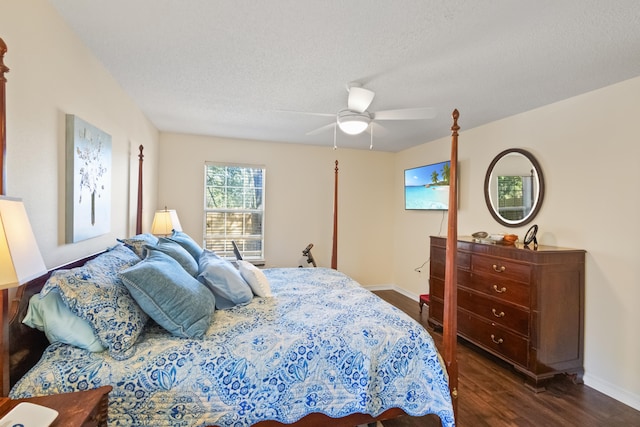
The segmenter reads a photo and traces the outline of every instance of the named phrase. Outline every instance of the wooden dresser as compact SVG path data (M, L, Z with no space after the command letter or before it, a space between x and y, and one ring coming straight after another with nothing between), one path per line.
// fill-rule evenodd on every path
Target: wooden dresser
M468 341L513 365L515 369L525 374L525 383L536 391L543 391L545 381L560 373L571 373L575 382L581 383L583 375L584 301L585 251L540 245L535 249L525 248L522 244L508 245L475 242L470 238L459 238L457 248L458 318L458 335ZM430 291L429 324L441 328L443 321L446 238L432 236L430 244Z

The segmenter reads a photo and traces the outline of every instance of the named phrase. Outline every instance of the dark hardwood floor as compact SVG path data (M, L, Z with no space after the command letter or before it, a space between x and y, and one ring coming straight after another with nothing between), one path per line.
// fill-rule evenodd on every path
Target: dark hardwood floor
M558 376L547 383L547 391L535 394L523 385L523 377L507 364L459 338L458 343L459 387L458 410L456 425L464 427L535 426L574 426L578 427L623 426L640 426L640 412L601 393L583 384L574 384L569 377ZM376 291L375 294L400 309L419 322L431 333L438 348L442 346L442 334L427 326L428 308L424 307L422 317L419 312L418 302L394 291ZM423 417L404 417L384 422L384 427L427 427L440 425L439 418L431 416Z

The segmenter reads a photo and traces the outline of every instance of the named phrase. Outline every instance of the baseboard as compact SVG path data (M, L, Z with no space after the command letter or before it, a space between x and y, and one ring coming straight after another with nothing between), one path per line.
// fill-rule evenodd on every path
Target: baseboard
M389 290L393 290L394 288L394 286L393 285L389 285L381 284L382 285L377 285L361 286L364 288L370 291L376 291Z
M640 396L632 393L606 381L594 376L586 374L583 376L584 384L604 394L629 406L640 411Z
M366 289L370 291L392 290L401 294L417 302L419 301L419 297L420 296L392 284L379 284L381 285L362 286Z

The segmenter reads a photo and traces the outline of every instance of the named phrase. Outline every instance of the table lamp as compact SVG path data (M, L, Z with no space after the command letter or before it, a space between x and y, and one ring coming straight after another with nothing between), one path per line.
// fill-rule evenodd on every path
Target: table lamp
M1 367L0 378L0 383L2 387L2 396L7 396L10 387L9 368L8 289L17 287L48 272L40 253L24 206L21 199L0 196L0 317L2 324L0 331L0 340L4 349L0 356Z
M160 210L155 213L151 229L151 234L156 235L163 236L167 236L172 234L173 230L182 231L182 229L176 210L169 210L165 208L164 210Z

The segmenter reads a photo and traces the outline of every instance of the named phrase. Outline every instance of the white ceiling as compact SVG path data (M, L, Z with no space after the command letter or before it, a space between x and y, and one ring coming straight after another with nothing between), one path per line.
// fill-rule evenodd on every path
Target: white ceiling
M368 111L429 106L437 108L437 118L430 120L384 122L385 132L374 131L374 150L394 152L450 134L452 109L459 108L461 131L640 75L640 1L636 0L279 0L50 0L56 9L160 131L333 146L333 130L310 136L305 133L332 122L332 118L283 111L334 113L347 106L346 84L355 80L377 93ZM369 135L349 136L338 132L338 147L369 149Z

